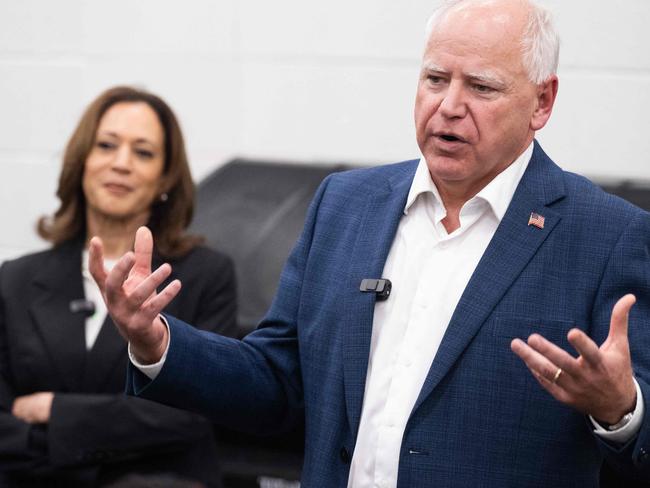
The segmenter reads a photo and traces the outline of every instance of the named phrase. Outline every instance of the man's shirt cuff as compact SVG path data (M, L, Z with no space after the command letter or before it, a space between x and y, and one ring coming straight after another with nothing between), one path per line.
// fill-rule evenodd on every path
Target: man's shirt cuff
M164 316L160 315L162 321L168 329L168 342L166 350L158 362L151 364L140 364L132 353L130 342L128 345L128 355L131 362L134 366L150 379L153 380L158 376L165 362L171 340L171 335L169 331L169 327Z
M610 431L601 426L592 416L588 416L594 428L594 432L605 440L622 444L627 442L633 438L639 431L644 417L644 402L640 387L635 378L634 380L636 391L636 406L633 412L632 418L627 424L620 428L612 431Z

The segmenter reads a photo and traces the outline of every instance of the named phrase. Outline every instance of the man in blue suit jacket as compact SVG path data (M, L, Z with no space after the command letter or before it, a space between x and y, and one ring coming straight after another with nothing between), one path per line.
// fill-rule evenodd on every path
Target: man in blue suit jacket
M159 317L159 312L181 288L176 281L157 294L156 289L169 273L168 264L150 272L151 235L146 228L137 232L135 254L127 254L108 274L103 270L100 241L91 241L91 269L106 297L113 319L129 343L133 362L126 389L133 394L201 412L217 422L255 432L281 431L304 419L306 432L304 487L596 487L603 457L626 474L643 477L649 470L650 424L643 410L649 389L650 319L650 218L646 213L556 166L533 139L549 118L557 91L557 38L546 12L526 0L460 0L446 5L432 17L415 104L416 131L422 159L332 175L323 182L309 210L304 229L285 267L275 300L258 330L239 341L195 330L171 316ZM394 280L394 293L386 300L360 283L369 277Z

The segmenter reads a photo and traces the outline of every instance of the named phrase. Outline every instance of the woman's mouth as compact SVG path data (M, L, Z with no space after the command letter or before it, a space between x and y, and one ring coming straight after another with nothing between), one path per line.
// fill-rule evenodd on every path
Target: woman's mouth
M110 193L117 195L124 195L129 193L133 190L130 186L118 183L107 183L103 185Z

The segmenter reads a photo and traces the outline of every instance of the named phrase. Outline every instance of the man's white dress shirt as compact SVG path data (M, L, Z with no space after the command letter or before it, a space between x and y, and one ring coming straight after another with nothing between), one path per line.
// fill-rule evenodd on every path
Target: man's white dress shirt
M474 197L464 204L460 212L460 227L449 235L442 222L446 215L445 207L431 178L424 158L420 159L397 232L384 267L382 278L390 279L393 285L390 298L375 305L370 353L361 420L348 483L349 488L396 486L402 438L407 422L454 311L472 274L505 213L532 153L532 144L517 160L495 178Z

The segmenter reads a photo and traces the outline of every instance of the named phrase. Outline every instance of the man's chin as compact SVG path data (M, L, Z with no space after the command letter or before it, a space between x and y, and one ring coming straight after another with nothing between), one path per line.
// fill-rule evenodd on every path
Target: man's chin
M435 154L437 155L425 155L425 157L430 174L435 178L439 178L452 181L461 181L469 176L469 170L472 166L472 162L465 158L461 157L453 157Z

